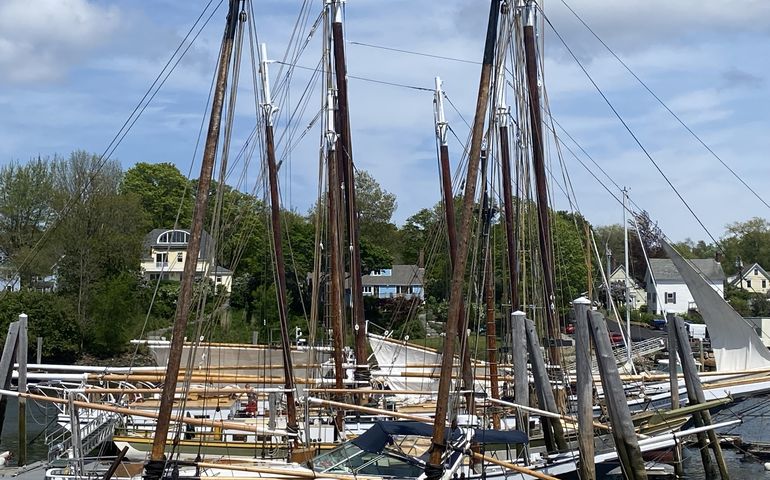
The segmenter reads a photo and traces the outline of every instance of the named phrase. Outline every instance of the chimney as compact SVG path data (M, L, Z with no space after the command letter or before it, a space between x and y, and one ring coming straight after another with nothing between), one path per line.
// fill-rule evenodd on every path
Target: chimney
M424 249L421 248L419 252L418 263L418 268L424 268Z
M721 263L722 259L722 252L719 250L717 250L714 256L715 260L717 263Z

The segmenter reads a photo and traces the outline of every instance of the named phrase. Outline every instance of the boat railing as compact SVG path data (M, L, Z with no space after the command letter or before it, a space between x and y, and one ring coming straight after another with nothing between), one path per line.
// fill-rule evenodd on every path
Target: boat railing
M87 423L81 426L80 433L81 445L77 446L78 451L84 453L88 453L104 442L112 438L119 419L119 415L109 412L100 412L91 420ZM49 462L65 458L72 458L74 455L72 431L62 428L49 437L46 437L46 443L49 447L48 458Z

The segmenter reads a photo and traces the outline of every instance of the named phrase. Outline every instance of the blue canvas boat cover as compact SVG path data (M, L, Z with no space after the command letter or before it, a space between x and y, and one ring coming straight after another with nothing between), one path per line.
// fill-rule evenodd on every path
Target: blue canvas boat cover
M393 436L405 436L410 435L414 436L429 437L433 436L433 425L415 421L381 421L376 423L364 433L352 441L353 444L365 451L372 453L381 453L386 446L393 443ZM528 439L525 433L516 430L504 431L478 429L474 431L473 442L482 443L518 444L527 443ZM457 440L461 435L461 429L446 429L449 441Z

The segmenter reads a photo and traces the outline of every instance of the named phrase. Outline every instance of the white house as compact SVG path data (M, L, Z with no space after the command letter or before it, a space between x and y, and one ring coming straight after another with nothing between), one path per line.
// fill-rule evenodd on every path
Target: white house
M650 268L645 276L648 311L658 314L666 313L686 313L697 308L693 298L686 284L670 259L650 259ZM695 269L703 275L706 280L720 296L724 298L724 289L725 275L720 264L713 259L689 259Z
M629 276L629 297L632 310L633 309L637 309L642 305L646 304L647 300L646 290L633 278ZM625 284L626 274L624 266L620 264L612 273L609 278L609 282L611 286L618 286L622 289L625 289Z
M141 266L144 276L147 280L154 281L159 279L166 280L180 281L183 273L188 243L190 234L188 230L154 229L145 236ZM213 244L210 235L204 231L201 237L201 246L196 268L196 279L206 274L217 287L224 288L228 293L231 289L233 272L221 266L210 266L211 251Z

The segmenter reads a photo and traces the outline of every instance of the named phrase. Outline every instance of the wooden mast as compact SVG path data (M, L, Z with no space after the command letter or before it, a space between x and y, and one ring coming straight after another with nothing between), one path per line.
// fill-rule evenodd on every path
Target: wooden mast
M147 478L158 478L162 473L165 446L169 428L169 423L182 353L185 333L190 309L193 285L199 255L203 224L205 217L220 131L222 113L234 40L238 18L238 6L241 0L230 0L227 21L221 49L210 118L197 189L196 198L185 261L181 282L167 366L167 380L163 386L151 456L146 468Z
M334 95L331 89L327 95L327 123L326 130L328 186L329 242L331 324L335 370L335 388L340 389L344 388L343 378L344 372L343 347L344 349L343 326L344 311L342 301L342 284L343 270L340 248L340 224L339 213L340 209L339 170L339 164L337 156L338 136L335 130ZM344 410L340 409L335 416L336 435L342 435L344 431Z
M458 334L457 330L460 323L464 277L467 260L470 227L474 207L479 164L489 92L491 74L495 50L495 42L500 5L500 0L491 0L490 9L478 95L470 148L464 196L461 226L458 237L457 259L452 271L452 278L450 294L450 303L446 329L446 340L443 355L432 441L431 454L425 470L427 479L432 480L440 478L443 471L442 456L446 449L445 440L447 411L452 375L452 366L454 354L454 339Z
M339 126L337 155L341 167L341 180L344 186L344 203L346 208L349 240L352 314L355 343L354 348L356 360L356 380L367 380L369 376L367 361L368 355L364 311L360 248L360 230L356 199L350 122L346 64L342 19L342 8L340 0L334 0L331 5L332 11L332 32L338 115L337 120Z
M537 6L535 0L529 0L524 12L524 27L523 31L528 91L529 95L529 111L532 145L533 166L535 175L538 217L540 254L544 281L545 305L549 358L552 364L561 365L561 351L555 341L560 337L559 321L555 313L555 294L551 234L549 216L547 181L545 167L540 96L538 84L538 58L536 48L536 39L534 29Z
M436 124L436 133L439 144L439 153L442 195L449 248L450 266L453 270L456 264L457 252L457 237L455 209L447 140L447 123L445 117L443 105L443 93L441 87L441 81L439 77L435 77L435 93L434 97ZM462 374L463 378L463 389L467 391L466 398L466 406L469 413L473 413L473 374L470 359L470 350L467 344L467 315L463 314L462 323L458 329L461 333ZM460 311L465 312L464 299L461 299Z
M260 72L262 83L264 101L261 105L265 128L266 161L268 169L268 179L270 192L271 224L274 256L277 280L278 308L283 356L284 382L287 406L287 430L295 434L298 430L294 390L294 377L291 359L291 346L289 340L286 276L284 260L282 249L282 233L278 179L278 169L276 164L273 125L273 119L277 109L272 103L269 80L266 45L262 43L261 48ZM295 447L298 440L295 436Z

